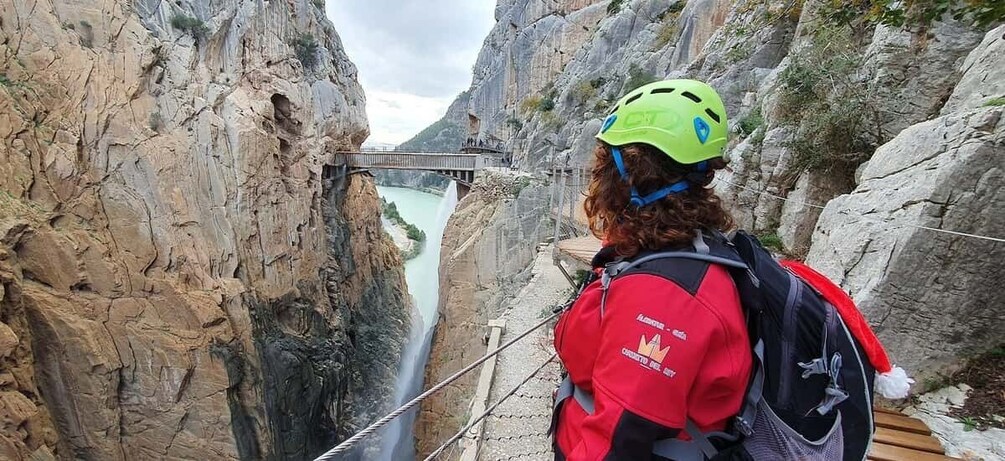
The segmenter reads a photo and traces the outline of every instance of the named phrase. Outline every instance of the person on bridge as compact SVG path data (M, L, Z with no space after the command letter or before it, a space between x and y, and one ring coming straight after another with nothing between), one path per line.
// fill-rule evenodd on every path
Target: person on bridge
M567 384L575 393L557 404L553 424L556 460L639 460L668 459L652 453L660 440L685 437L686 422L691 421L703 432L723 430L740 408L751 373L752 357L744 315L733 280L725 267L698 260L661 259L642 264L618 277L604 291L601 280L588 281L569 310L562 315L556 327L554 345L568 374ZM709 186L715 171L726 166L723 156L727 141L727 116L719 95L705 83L691 80L669 80L646 85L625 95L602 124L594 154L593 172L585 205L591 231L605 243L593 260L594 276L601 275L605 265L620 259L636 259L655 252L687 249L735 258L718 236L733 227L733 219Z

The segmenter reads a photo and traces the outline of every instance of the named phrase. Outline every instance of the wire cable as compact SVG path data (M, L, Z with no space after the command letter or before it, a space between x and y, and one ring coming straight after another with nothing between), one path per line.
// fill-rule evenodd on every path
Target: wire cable
M556 312L514 338L499 346L472 363L468 365L385 416L316 458L315 461L333 461L336 455L347 451L364 438L372 434L393 420L417 405L434 393L447 386L486 361L557 317L562 312Z
M502 403L514 394L525 384L529 381L557 357L557 353L553 353L550 358L543 363L491 406L456 433L436 450L424 459L424 461L431 461L439 455L449 446L450 446L459 439L479 422L490 414Z

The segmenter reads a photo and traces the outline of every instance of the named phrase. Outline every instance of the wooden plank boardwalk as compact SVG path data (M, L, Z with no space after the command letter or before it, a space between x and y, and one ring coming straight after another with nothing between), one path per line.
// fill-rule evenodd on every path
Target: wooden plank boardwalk
M877 407L874 410L876 430L868 459L874 461L942 461L959 459L946 456L941 443L931 435L931 431L922 421L904 415L896 411ZM593 236L587 236L559 241L557 246L564 259L570 259L588 267L593 256L601 247L600 241Z

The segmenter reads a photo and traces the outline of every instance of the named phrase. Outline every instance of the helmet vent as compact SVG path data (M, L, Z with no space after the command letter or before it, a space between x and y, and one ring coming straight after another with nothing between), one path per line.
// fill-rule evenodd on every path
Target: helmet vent
M701 103L701 98L690 92L686 91L682 93L682 97L683 96L695 102L696 103Z
M643 93L639 93L635 95L626 100L624 104L627 105L637 100L642 97Z
M617 105L611 110L610 114L613 114L617 112L620 108L621 107Z
M675 89L673 88L656 88L651 91L650 94L671 93L675 91Z
M710 109L705 109L705 113L709 115L709 117L713 119L716 123L721 123L721 119L720 119L719 115Z

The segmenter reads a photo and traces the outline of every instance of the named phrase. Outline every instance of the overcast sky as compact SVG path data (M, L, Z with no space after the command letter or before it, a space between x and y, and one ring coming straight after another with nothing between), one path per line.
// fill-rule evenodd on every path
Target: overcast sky
M367 143L401 143L440 118L457 94L469 87L472 68L483 41L494 23L495 0L328 0L326 6L327 15L333 21L351 60L358 66L361 83L366 93L371 135Z

